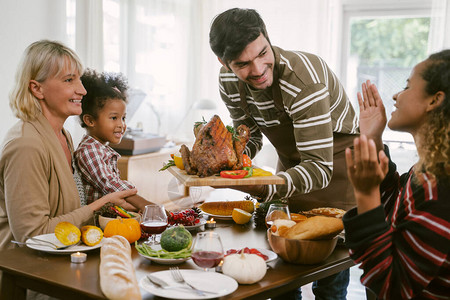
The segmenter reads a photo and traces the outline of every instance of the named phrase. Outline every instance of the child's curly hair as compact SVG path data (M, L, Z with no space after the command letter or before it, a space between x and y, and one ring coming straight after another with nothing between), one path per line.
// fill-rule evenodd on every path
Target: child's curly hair
M81 77L81 80L87 92L87 93L82 100L82 112L80 116L81 124L83 128L87 127L83 120L83 115L91 115L95 120L98 116L98 113L103 107L108 100L115 99L120 99L127 103L127 96L128 84L126 78L120 73L99 73L91 69L87 69Z
M426 171L437 177L450 175L450 145L449 143L450 137L450 49L430 55L426 69L421 75L426 82L425 92L429 95L433 95L440 91L445 92L445 97L443 103L438 107L428 113L427 122L421 129L420 136L420 145L418 148L419 160L416 165L416 172Z

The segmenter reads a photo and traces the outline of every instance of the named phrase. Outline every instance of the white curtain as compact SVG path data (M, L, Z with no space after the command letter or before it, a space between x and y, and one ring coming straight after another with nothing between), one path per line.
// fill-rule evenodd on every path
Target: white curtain
M266 24L272 43L286 49L308 51L322 56L332 68L336 67L339 55L337 50L339 24L340 0L267 0L263 1L247 0L96 0L78 0L77 5L77 51L88 66L107 71L120 71L127 76L130 86L144 91L147 95L145 102L128 122L128 126L135 127L141 123L145 131L173 137L193 138L192 125L203 116L207 119L214 113L219 114L225 123L230 123L228 111L221 101L218 89L218 75L220 64L209 47L209 30L212 19L218 14L232 7L253 8L260 13ZM217 104L217 111L206 111L190 110L194 102L201 99L209 99Z
M75 40L76 44L75 48L83 63L87 67L95 69L99 71L103 71L103 11L102 0L77 0L76 5L76 38Z
M75 45L74 49L79 56L85 68L89 68L97 70L100 72L103 71L103 52L103 11L102 0L77 0L75 3L76 10L75 19ZM83 135L85 134L85 130L80 126L79 116L73 116L68 118L65 124L65 128L71 133L75 148L81 140ZM68 1L70 10L72 6L72 1Z
M429 45L428 51L430 54L444 49L450 49L450 4L448 0L433 0L432 5L431 21L430 28L429 41L428 45Z
M310 52L321 56L335 70L339 56L339 45L341 0L318 0L314 1L304 0L267 0L263 1L247 0L202 0L200 7L202 14L200 36L200 56L202 60L200 64L202 77L199 82L201 97L213 99L218 102L218 113L225 122L230 122L228 111L221 102L218 90L218 73L221 66L209 47L209 31L211 22L216 15L228 9L236 7L243 8L251 8L257 10L265 22L272 44L288 50L300 50Z

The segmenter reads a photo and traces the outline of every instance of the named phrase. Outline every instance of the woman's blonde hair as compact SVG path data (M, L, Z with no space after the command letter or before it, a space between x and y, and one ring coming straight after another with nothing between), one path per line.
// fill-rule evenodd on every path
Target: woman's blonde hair
M420 145L418 148L419 160L415 167L416 172L426 171L438 177L450 175L450 115L450 49L430 55L427 61L426 68L421 75L426 82L425 90L428 95L433 95L439 92L444 92L444 100L441 105L428 113L427 122L421 129L420 134Z
M77 54L72 50L59 42L46 40L40 40L29 45L25 51L16 73L15 84L10 94L10 106L15 116L24 121L30 121L35 119L41 111L41 107L37 98L32 93L29 87L30 80L35 80L38 82L44 82L46 79L58 76L68 62L70 70L78 71L80 75L83 73L83 66Z

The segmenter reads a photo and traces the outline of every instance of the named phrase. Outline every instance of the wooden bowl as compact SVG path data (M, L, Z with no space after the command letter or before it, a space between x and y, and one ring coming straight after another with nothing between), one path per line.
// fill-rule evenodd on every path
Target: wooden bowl
M289 239L279 236L273 234L270 229L267 232L269 243L273 251L279 255L286 262L297 264L316 264L321 262L328 258L334 250L338 240L337 236L331 239L319 240L305 240Z
M100 215L98 218L100 228L103 230L105 229L107 223L112 220L119 218L119 217L116 218L104 217ZM136 219L140 224L140 215L137 213L133 212L129 212L133 217L133 219Z

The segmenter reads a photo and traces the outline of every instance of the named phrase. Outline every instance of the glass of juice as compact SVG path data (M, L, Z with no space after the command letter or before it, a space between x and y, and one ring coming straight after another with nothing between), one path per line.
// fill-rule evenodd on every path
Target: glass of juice
M156 234L160 234L167 228L168 222L166 213L163 205L146 205L141 221L140 225L143 231L151 235L145 243L151 245L157 244L156 238Z
M223 246L220 237L217 233L210 231L198 233L195 239L191 256L192 259L196 265L202 268L206 271L209 269L214 268L220 264L224 257Z
M267 228L270 228L273 224L274 220L279 219L291 219L290 214L290 212L287 204L271 204L267 212L265 219L266 224Z

